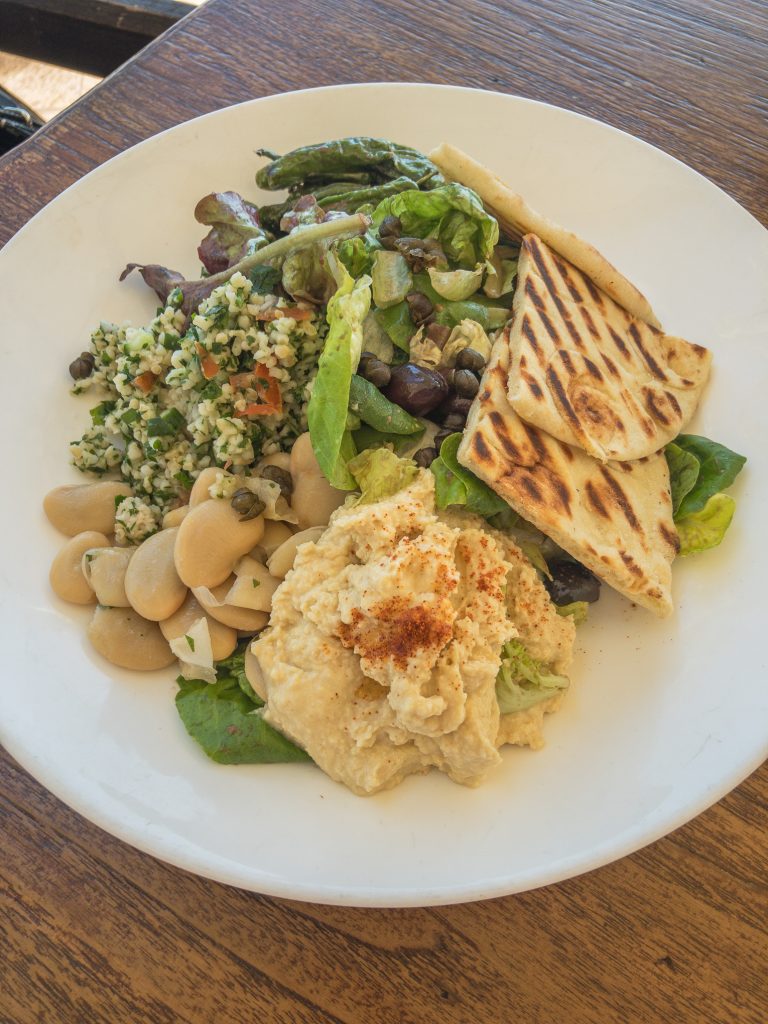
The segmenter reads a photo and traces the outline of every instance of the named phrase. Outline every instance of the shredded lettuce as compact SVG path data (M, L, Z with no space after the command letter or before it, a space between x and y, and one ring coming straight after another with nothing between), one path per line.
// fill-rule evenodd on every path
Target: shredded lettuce
M718 546L722 540L733 518L736 503L732 497L723 493L717 493L710 497L704 507L700 510L677 520L676 524L681 546L679 552L680 556L692 554Z
M356 454L354 443L347 426L351 378L358 364L362 348L362 324L369 311L371 299L370 277L364 276L355 282L341 261L335 261L334 270L340 280L335 294L328 303L327 314L329 329L320 359L307 413L311 441L316 458L325 476L334 487L344 490L354 490L357 484L345 464Z
M589 603L585 601L575 601L568 604L555 606L558 615L572 617L575 624L580 625L587 621L589 609Z
M514 639L509 641L503 646L500 667L496 683L496 693L501 713L506 714L526 710L564 690L569 686L569 680L566 676L555 674L547 667L529 655L520 640Z
M391 496L410 484L418 475L418 469L413 460L401 458L387 448L377 448L362 452L349 462L348 467L361 491L361 496L356 504L369 504Z

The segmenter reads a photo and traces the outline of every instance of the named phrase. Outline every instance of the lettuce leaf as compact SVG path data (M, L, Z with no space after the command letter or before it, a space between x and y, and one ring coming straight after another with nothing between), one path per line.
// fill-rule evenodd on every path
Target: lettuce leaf
M348 463L348 468L354 477L361 491L357 504L368 504L391 496L410 484L418 475L418 468L412 460L399 458L395 453L385 447L363 451Z
M502 649L502 659L496 683L496 694L501 713L506 714L526 710L547 699L569 686L568 677L551 672L547 667L529 655L520 640L514 639L507 642Z
M473 268L479 262L491 257L499 235L499 229L496 220L486 212L478 196L471 190L456 182L426 191L407 191L383 200L373 212L373 224L377 228L387 215L400 218L403 236L436 238L449 259L467 268Z
M718 443L697 435L683 434L676 438L674 444L683 451L695 457L699 463L699 470L695 483L679 502L678 515L681 519L704 508L711 497L724 490L731 485L746 462L746 458Z
M575 601L568 604L555 606L557 614L563 616L571 616L577 626L587 621L589 609L589 603L585 601Z
M673 517L677 516L682 500L688 495L695 485L700 471L700 463L696 456L672 442L665 447L665 455L669 470L671 494L673 509Z
M347 420L351 378L358 365L362 347L362 324L369 311L371 299L370 277L365 276L355 282L340 261L335 261L335 270L340 280L337 291L328 303L327 316L329 328L308 407L308 420L310 436L314 452L322 471L330 483L338 489L354 490L357 485L346 464L355 454L354 442L347 428Z
M236 192L210 193L199 201L194 212L195 218L204 225L212 227L198 248L198 255L207 272L213 274L224 270L246 255L267 244L269 237L260 225L257 207L246 201Z
M699 552L719 545L733 518L736 503L732 497L723 493L717 493L709 498L703 508L677 520L676 524L681 546L679 555L684 556Z
M240 681L235 655L231 658L217 664L217 679L215 683L178 678L179 688L175 700L177 710L186 730L212 760L224 764L300 762L312 760L306 752L295 745L263 719L261 712L262 703L245 680L245 686Z
M430 469L435 477L436 501L439 510L454 505L464 505L468 511L487 518L507 509L508 505L489 487L458 462L457 452L462 436L459 431L446 438L441 445L439 455L432 463Z

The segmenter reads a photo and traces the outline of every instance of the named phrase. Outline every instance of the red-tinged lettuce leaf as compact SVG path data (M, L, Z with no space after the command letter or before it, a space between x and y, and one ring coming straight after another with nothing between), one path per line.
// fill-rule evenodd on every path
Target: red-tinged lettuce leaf
M198 255L208 274L219 273L267 243L269 238L260 225L257 207L245 200L236 192L210 193L199 201L194 211L195 217L200 223L211 226L211 230L202 241L198 249Z
M136 263L129 263L118 277L121 282L134 270L138 270L145 283L154 290L159 299L165 304L170 293L184 281L183 274L160 265L143 265Z

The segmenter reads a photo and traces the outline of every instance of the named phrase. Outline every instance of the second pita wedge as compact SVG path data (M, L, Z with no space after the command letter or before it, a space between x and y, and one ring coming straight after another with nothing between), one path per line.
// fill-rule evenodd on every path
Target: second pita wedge
M571 447L519 419L508 400L509 347L508 328L496 340L479 392L473 403L458 454L458 461L494 489L515 511L616 590L662 617L672 613L671 564L680 546L673 519L668 466L662 452L637 461L601 463L578 448Z
M428 155L448 179L458 182L474 190L508 235L518 239L527 233L535 233L547 244L581 270L601 289L632 315L655 327L660 325L648 301L636 287L626 278L596 249L578 236L545 217L529 206L524 199L498 177L474 159L450 144L443 143Z
M660 450L683 430L695 411L710 373L711 354L707 349L661 331L630 315L569 262L563 259L533 233L522 238L510 336L511 356L508 394L514 410L526 421L602 460L637 460Z

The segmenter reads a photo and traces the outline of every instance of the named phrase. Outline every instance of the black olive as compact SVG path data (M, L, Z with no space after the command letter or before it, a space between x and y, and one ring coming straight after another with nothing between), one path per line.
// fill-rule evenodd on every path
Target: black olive
M379 227L379 238L383 247L387 249L394 250L397 242L402 233L402 225L400 219L392 214L383 219Z
M92 375L95 365L95 358L93 354L89 352L82 352L80 356L69 365L69 372L74 380L79 380L86 379Z
M442 375L432 370L410 363L406 363L392 369L389 385L382 389L387 398L414 416L424 416L438 406L448 395L448 387Z
M414 291L407 294L405 300L408 306L411 319L417 326L427 321L432 315L434 311L433 305L429 298L422 292Z
M458 369L454 371L451 383L457 395L466 398L473 398L479 389L479 381L477 377L471 370L465 369Z
M460 396L457 394L452 394L442 404L437 411L437 416L443 421L450 417L459 417L463 423L466 420L472 403L471 399Z
M426 447L417 451L413 457L417 465L422 468L428 468L437 456L438 454L436 447Z
M371 353L365 351L361 356L358 368L358 374L379 388L383 388L389 383L391 375L390 367Z
M433 322L428 325L425 332L427 337L442 350L451 334L451 328L443 324Z
M265 479L272 481L279 485L282 496L289 500L293 491L293 481L290 472L277 466L271 465L266 465L260 472L260 476Z
M264 501L248 488L244 487L236 490L231 499L231 505L234 511L240 515L240 521L247 521L256 518L263 512L266 507Z
M560 559L549 563L549 568L553 579L545 579L544 583L554 603L558 605L563 605L582 601L591 603L599 600L600 590L600 581L592 572L579 562L566 559Z
M465 348L457 355L455 363L457 369L462 369L471 370L477 373L481 372L484 368L486 364L486 359L478 352L471 348Z

